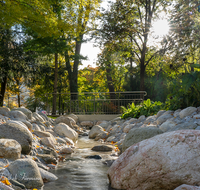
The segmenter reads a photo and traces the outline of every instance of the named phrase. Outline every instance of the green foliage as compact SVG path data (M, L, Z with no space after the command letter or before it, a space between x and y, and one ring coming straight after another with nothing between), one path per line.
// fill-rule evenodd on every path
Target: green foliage
M123 119L125 119L129 117L138 118L142 115L149 116L156 114L157 112L163 108L164 104L159 101L153 102L149 99L148 99L141 104L136 106L135 105L133 102L132 104L127 107L129 108L121 107L123 112L122 116L120 117Z
M200 72L196 71L195 72L187 73L182 74L184 75L179 75L179 77L173 81L173 86L172 93L168 95L168 99L167 99L165 108L168 109L172 110L181 109L191 106L195 106L196 107L200 106Z

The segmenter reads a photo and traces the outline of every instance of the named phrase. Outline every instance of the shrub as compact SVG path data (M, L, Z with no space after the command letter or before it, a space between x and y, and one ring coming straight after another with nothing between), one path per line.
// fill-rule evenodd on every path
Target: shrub
M123 106L121 107L122 109L123 114L122 114L121 118L124 119L129 118L127 117L138 118L142 115L145 115L146 117L152 115L156 114L156 113L164 107L164 104L159 101L153 102L149 99L145 100L147 101L143 101L143 103L139 105L135 106L135 104L133 103L128 106L128 108L126 108Z

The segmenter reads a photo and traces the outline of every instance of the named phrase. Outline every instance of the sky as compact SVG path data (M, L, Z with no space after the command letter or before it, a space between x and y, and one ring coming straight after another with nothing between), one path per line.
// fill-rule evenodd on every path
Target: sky
M94 67L96 66L97 56L100 52L100 49L98 47L94 47L94 43L91 41L92 42L83 43L81 49L81 53L83 56L87 56L88 58L88 60L82 60L82 64L84 65L79 66L79 69L83 69L83 68L88 66L89 65L93 66ZM108 8L108 0L103 0L102 4L101 2L101 8L102 6L105 10L106 9ZM115 2L115 0L110 0L111 2Z
M95 67L96 66L97 56L100 52L100 49L98 47L94 47L94 44L91 40L90 42L84 43L82 45L81 49L81 53L83 56L87 56L89 58L86 60L82 60L82 64L84 65L79 66L79 69L82 69L90 65L93 67ZM153 23L152 30L154 32L154 36L162 37L162 36L167 34L169 31L169 26L166 18L161 20L156 21L158 22ZM100 7L102 7L106 9L108 8L108 0L104 0ZM111 0L109 1L115 2L115 0ZM154 40L155 42L155 39Z

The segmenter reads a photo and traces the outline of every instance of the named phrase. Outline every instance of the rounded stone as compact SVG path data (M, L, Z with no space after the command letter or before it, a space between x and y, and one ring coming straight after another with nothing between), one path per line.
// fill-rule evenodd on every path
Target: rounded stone
M155 136L156 135L163 133L162 130L161 130L157 128L151 127L147 127L145 128L136 128L129 131L126 136L123 142L122 146L122 150L123 152L128 148L134 144L135 144L144 140Z
M7 123L9 124L4 124L0 125L0 138L13 139L15 140L21 145L22 149L22 154L29 154L31 151L32 147L32 143L33 137L29 130L27 129L26 129L19 124L17 123Z
M34 161L30 159L18 159L10 164L7 168L12 175L13 176L14 176L16 180L23 184L24 184L27 189L40 188L43 186L43 181L38 167L35 161Z

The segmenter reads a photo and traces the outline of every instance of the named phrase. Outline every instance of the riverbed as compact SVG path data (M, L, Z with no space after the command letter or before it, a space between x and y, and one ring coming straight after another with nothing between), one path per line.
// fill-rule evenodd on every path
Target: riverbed
M109 167L105 164L103 162L110 159L116 158L118 157L110 156L112 152L97 152L90 150L93 146L101 144L101 143L88 138L88 136L80 137L75 147L77 147L71 155L66 155L66 162L59 162L57 169L49 171L58 176L58 180L49 183L45 183L44 190L101 190L112 190L114 189L109 187L109 182L107 176L107 171ZM103 159L90 159L84 157L90 156L93 155L100 155Z

